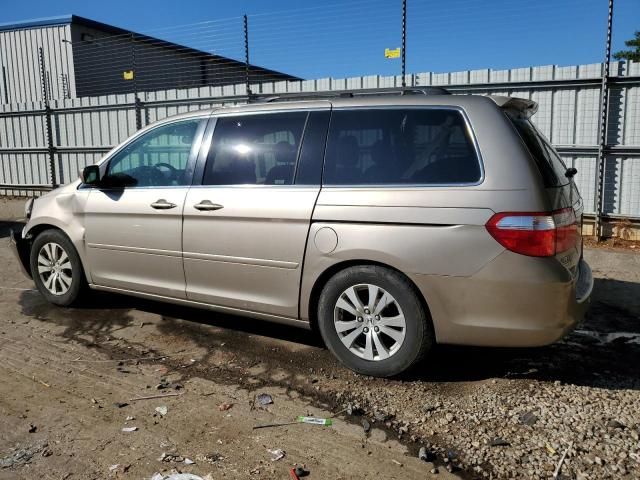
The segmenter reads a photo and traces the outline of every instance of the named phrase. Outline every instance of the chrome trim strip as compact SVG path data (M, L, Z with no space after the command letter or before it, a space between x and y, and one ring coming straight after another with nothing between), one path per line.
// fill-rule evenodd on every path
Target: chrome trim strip
M311 331L311 326L308 321L287 317L241 309L236 308L198 302L192 300L182 299L124 289L93 284L89 284L90 288L98 290L129 295L147 299L167 302L181 305L212 310L222 313L246 316L258 319L265 320L306 329Z
M390 226L409 226L413 227L418 226L422 227L449 228L455 227L458 228L466 225L451 223L436 223L414 222L404 221L406 222L386 221L374 220L370 221L358 220L335 220L330 217L324 218L320 217L312 220L311 224L317 223L332 224L364 225L370 225L379 226L383 225Z
M215 118L230 116L246 116L251 115L272 114L287 113L305 111L307 112L312 111L328 111L332 109L331 104L327 101L327 105L313 107L313 106L300 105L295 107L289 106L289 108L273 108L274 105L282 106L282 103L269 103L251 104L251 106L258 106L262 109L250 110L223 111L221 110L212 112L212 117Z
M299 265L299 263L293 262L274 260L245 257L241 257L222 255L210 254L191 252L184 252L182 256L186 259L212 261L224 263L232 263L237 264L258 266L287 269L296 269Z
M143 190L154 189L158 190L171 189L177 189L181 188L186 190L186 189L190 188L191 184L177 185L155 186L142 186L120 187L97 187L80 183L77 189L85 190L89 189L93 189L106 192L111 191L123 191L126 189L127 191L134 190Z
M96 249L107 250L122 251L130 253L137 253L153 255L171 256L178 257L182 257L182 252L178 251L147 248L115 245L92 243L88 243L86 247Z
M387 184L356 184L334 185L323 185L322 190L334 190L355 189L359 190L366 189L374 190L389 189L405 190L414 189L421 189L444 188L449 189L458 187L463 188L481 185L476 183L441 184L422 184L408 183L406 184L391 183ZM484 191L522 191L526 189L494 189L490 190L482 189Z
M200 184L198 185L193 185L189 188L195 189L196 188L247 188L274 189L282 190L289 189L294 189L298 190L302 189L306 189L310 191L315 191L319 189L319 185L312 185L294 184L282 185L260 184L231 184L209 185Z

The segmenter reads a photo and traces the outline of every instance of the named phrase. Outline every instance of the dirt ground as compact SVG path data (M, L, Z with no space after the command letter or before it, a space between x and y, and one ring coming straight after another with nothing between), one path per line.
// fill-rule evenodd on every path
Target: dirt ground
M144 302L125 297L94 294L87 309L58 309L46 304L29 281L21 275L7 248L0 249L0 349L0 467L0 479L57 479L150 478L154 473L187 472L212 478L265 479L289 478L290 467L303 464L313 479L430 478L434 464L422 461L385 426L371 425L366 433L359 418L348 421L315 386L314 367L288 369L298 356L308 358L309 365L322 364L330 357L308 333L244 319ZM298 415L333 419L331 426L299 424L253 430L256 425L293 422ZM271 396L273 403L263 406L256 397L263 392ZM284 459L273 461L269 449L285 451ZM456 478L441 467L438 478ZM172 395L165 398L134 400L153 395ZM8 224L0 224L0 236L5 238ZM163 416L154 409L164 406L168 412ZM136 431L124 432L125 427L137 427ZM232 405L228 410L221 410L223 404ZM331 368L340 368L331 360Z
M0 248L0 423L0 479L149 479L156 473L187 472L212 478L285 479L293 465L304 465L315 479L536 478L550 478L566 445L570 444L562 472L568 478L637 478L640 473L640 445L637 441L640 375L640 255L591 249L586 254L597 277L593 304L585 324L564 341L541 349L486 349L438 347L417 371L400 379L382 380L358 376L340 366L311 332L254 320L106 294L93 294L84 308L66 309L49 306L19 270L8 249ZM332 426L299 424L254 430L258 424L293 422L298 415L332 418ZM510 418L522 410L533 410L541 420L533 427ZM435 464L417 459L419 447L424 446ZM271 395L274 403L264 406L255 397L263 392ZM269 449L286 451L284 458L273 462ZM4 242L9 223L0 224L0 242ZM157 412L155 407L167 407L166 416ZM496 436L509 440L494 446ZM156 395L172 395L165 398L139 399ZM219 409L224 403L233 404L227 411ZM611 428L613 418L624 426Z

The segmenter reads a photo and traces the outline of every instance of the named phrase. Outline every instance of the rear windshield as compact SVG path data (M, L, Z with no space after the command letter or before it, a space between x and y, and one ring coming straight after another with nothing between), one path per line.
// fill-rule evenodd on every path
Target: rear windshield
M568 184L569 180L566 176L566 167L563 161L556 151L543 134L539 132L529 119L520 117L513 114L507 113L507 115L515 127L534 159L543 178L544 183L546 187L555 187Z

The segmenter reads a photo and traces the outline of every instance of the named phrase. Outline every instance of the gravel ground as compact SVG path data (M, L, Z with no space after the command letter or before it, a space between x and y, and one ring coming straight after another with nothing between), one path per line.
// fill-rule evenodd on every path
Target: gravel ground
M590 249L585 253L597 277L593 304L583 325L561 342L545 348L520 350L442 348L428 361L430 373L410 382L372 380L355 395L366 402L369 409L391 413L402 419L399 426L413 436L428 440L441 457L452 457L474 475L504 478L550 478L566 451L560 472L568 478L588 479L613 478L640 478L640 367L640 255Z
M423 472L405 469L400 478L426 478L434 467L442 478L450 468L463 478L551 478L562 458L561 477L581 479L640 478L640 254L596 249L585 252L596 277L594 301L583 325L561 342L539 349L505 349L437 347L418 370L400 379L384 380L359 376L340 367L312 333L257 321L111 295L94 295L90 309L57 309L45 303L27 280L16 280L15 270L0 272L0 287L6 289L0 301L0 317L7 317L30 326L18 333L29 343L28 328L44 328L69 345L86 348L95 356L119 359L187 351L195 361L188 369L181 368L185 359L167 357L161 364L176 373L175 380L185 383L204 381L250 393L266 388L280 388L334 414L344 422L362 430L363 420L404 447L407 465L424 445L434 463L425 463ZM351 462L370 465L371 457L363 447ZM360 478L352 473L343 477L328 475L324 478ZM2 253L0 261L9 262L9 257Z

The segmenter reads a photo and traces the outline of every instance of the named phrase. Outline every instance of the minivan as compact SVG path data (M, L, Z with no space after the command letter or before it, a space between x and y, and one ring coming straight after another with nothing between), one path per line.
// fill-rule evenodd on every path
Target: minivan
M98 164L86 167L79 179L27 203L25 229L11 238L14 251L46 301L67 307L79 300L87 287L300 326L318 331L327 346L344 365L362 374L385 377L396 375L419 363L434 344L523 347L546 345L560 339L582 319L593 287L592 273L582 254L582 200L573 181L576 169L566 167L556 151L530 120L538 106L531 100L498 96L450 95L445 91L403 92L399 94L351 94L304 99L276 98L244 105L194 112L168 118L144 128L108 153Z

